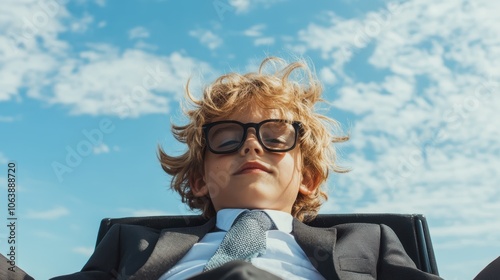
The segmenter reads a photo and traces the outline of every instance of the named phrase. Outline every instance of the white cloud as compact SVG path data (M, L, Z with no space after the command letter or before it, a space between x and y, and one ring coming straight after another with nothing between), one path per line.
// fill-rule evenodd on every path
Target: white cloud
M150 37L150 33L149 32L145 27L139 26L129 30L128 35L129 33L129 39L135 39L146 38Z
M6 156L1 152L0 153L0 165L3 165L8 163L8 160Z
M292 46L296 51L303 51L308 49L318 50L321 52L324 59L332 59L333 63L332 67L346 79L350 78L343 74L343 66L354 56L376 39L379 38L392 28L402 16L402 5L395 2L391 2L378 12L373 12L367 13L365 17L360 19L345 19L338 16L332 12L326 12L326 15L330 22L328 26L311 23L306 29L299 32L299 39L304 44ZM399 37L389 39L395 44L403 39Z
M123 118L128 117L136 117L143 114L154 113L168 113L168 104L170 99L177 99L183 96L185 82L196 71L209 71L210 67L205 63L196 60L179 53L175 52L168 56L159 56L150 54L142 50L132 49L121 52L109 45L100 45L92 45L89 51L82 52L80 60L68 60L65 66L59 72L54 86L53 95L48 99L50 103L63 105L70 108L72 114L104 115L115 115Z
M433 224L433 235L438 244L444 248L469 244L476 246L489 246L500 242L496 229L500 227L498 215L500 195L498 170L500 166L500 133L493 120L500 119L500 96L494 94L500 90L500 77L497 69L500 62L500 27L495 10L500 9L500 3L488 1L461 2L456 1L437 3L430 1L407 1L401 4L389 6L356 19L343 19L330 12L330 21L325 24L312 23L299 33L299 47L309 51L318 51L330 65L320 71L320 77L328 84L328 76L335 77L339 88L337 96L327 96L334 108L356 115L351 131L351 140L348 145L352 150L346 161L355 169L350 173L335 175L336 187L333 192L333 202L328 202L325 209L348 212L369 212L424 213ZM377 76L361 82L348 63L361 52L368 57L367 65L356 69L381 70Z
M109 153L110 151L110 150L109 146L103 143L102 143L98 146L94 146L93 149L93 153L96 154Z
M103 27L107 26L107 22L103 20L101 21L99 21L97 25L98 28L105 28Z
M19 116L0 116L0 122L12 122L20 120L22 118Z
M30 219L51 220L66 216L70 214L69 210L66 208L61 206L57 206L49 210L43 211L38 211L30 210L26 213L26 217Z
M82 18L73 20L73 21L70 26L71 27L71 31L79 33L84 33L88 28L91 23L93 23L94 20L92 16L88 14L85 14Z
M258 37L262 36L262 32L266 27L266 25L264 24L258 24L251 27L244 31L243 32L244 35L250 37Z
M93 153L96 154L102 154L109 153L112 151L116 152L120 151L120 148L117 146L110 147L107 145L103 143L101 143L101 144L97 146L93 146Z
M136 49L147 50L151 50L153 51L158 49L158 46L151 44L145 42L141 40L139 40L134 44L134 48Z
M95 0L95 3L99 6L104 7L106 4L106 0Z
M251 38L255 38L254 41L254 46L272 45L276 42L274 37L266 36L263 35L263 31L267 28L265 24L258 24L251 27L244 31L243 30L243 35Z
M204 45L210 49L213 50L217 48L222 45L223 41L222 39L211 31L210 30L196 29L198 30L193 30L189 32L189 35L196 38L200 41L200 43Z
M237 13L241 13L246 12L250 9L251 0L229 0L228 3L235 8Z
M28 88L28 96L39 95L39 91L47 85L46 75L56 70L62 60L60 54L66 51L68 44L57 37L59 33L66 31L63 21L69 18L70 16L65 6L56 1L44 1L12 1L2 2L2 9L10 12L1 14L0 21L0 30L5 30L0 35L0 101L7 101L14 98L19 99L18 93L21 88Z
M169 213L165 211L156 209L136 209L126 208L122 208L117 210L126 213L126 215L134 217L154 216L172 215L172 213Z
M41 100L50 104L67 106L72 114L107 115L116 115L122 117L136 117L143 114L154 113L168 113L168 101L183 96L184 84L192 74L211 70L208 64L198 61L178 52L165 56L154 55L146 52L155 46L137 45L142 49L130 49L122 51L110 45L96 43L76 54L71 52L71 48L67 42L60 39L60 34L67 32L66 25L76 20L58 1L26 1L25 2L13 1L3 4L5 9L11 11L0 18L0 29L7 31L0 35L0 102L13 99L20 100L25 96ZM143 38L149 36L149 32L141 26L130 31L131 38ZM83 23L73 29L84 31L91 17L87 16ZM19 93L26 89L26 94L22 98ZM42 22L40 15L45 15L46 19ZM27 23L18 19L28 18Z
M78 246L73 248L72 251L78 254L88 257L90 257L94 251L95 248L93 247Z
M246 13L253 9L257 7L261 7L268 8L273 5L280 2L284 2L286 0L228 0L228 4L235 8L235 12L238 14Z
M275 39L272 37L262 37L254 40L254 45L256 46L269 45L273 45L275 43Z
M332 70L327 67L324 67L320 70L319 75L319 76L322 82L326 84L332 85L336 83L337 79L335 74Z

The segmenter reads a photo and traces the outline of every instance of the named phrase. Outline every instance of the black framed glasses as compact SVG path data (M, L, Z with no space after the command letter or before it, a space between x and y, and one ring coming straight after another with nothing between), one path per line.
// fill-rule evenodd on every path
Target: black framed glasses
M215 154L225 154L232 153L240 149L243 145L247 137L248 128L254 128L258 141L265 150L272 152L284 152L289 151L295 148L298 137L302 124L297 121L290 121L278 119L269 119L258 123L243 123L232 120L220 121L206 124L202 126L203 131L208 149Z

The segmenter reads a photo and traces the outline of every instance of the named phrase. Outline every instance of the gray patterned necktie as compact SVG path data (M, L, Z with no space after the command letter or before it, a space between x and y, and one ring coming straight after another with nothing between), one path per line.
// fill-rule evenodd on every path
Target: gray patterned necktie
M250 259L263 254L266 249L266 231L271 229L274 225L272 221L266 213L262 211L246 211L238 216L236 220L223 239L220 245L213 256L208 261L204 268L204 271L210 270L218 267L230 261L237 260L250 261Z

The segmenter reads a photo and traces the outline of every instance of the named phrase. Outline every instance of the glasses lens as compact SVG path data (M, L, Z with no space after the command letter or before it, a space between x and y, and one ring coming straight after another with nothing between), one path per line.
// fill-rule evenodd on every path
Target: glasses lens
M267 148L271 150L285 150L291 148L294 144L296 136L294 127L291 123L280 121L273 121L271 122L267 122L263 124L260 129L260 136L263 145Z
M243 129L240 125L233 123L222 123L214 126L209 130L208 139L209 144L210 148L218 152L223 152L232 150L236 148L241 143L243 134Z

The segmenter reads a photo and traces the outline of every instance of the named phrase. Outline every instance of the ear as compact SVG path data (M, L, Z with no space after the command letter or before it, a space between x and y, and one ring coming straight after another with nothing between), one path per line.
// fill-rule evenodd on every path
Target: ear
M195 197L200 197L205 196L209 193L207 185L203 177L198 177L200 178L195 179L190 182L190 186L193 193Z
M310 171L304 171L302 180L301 185L299 188L299 193L300 193L307 196L313 193L316 187L316 185L314 182L315 180L313 179L311 174Z

